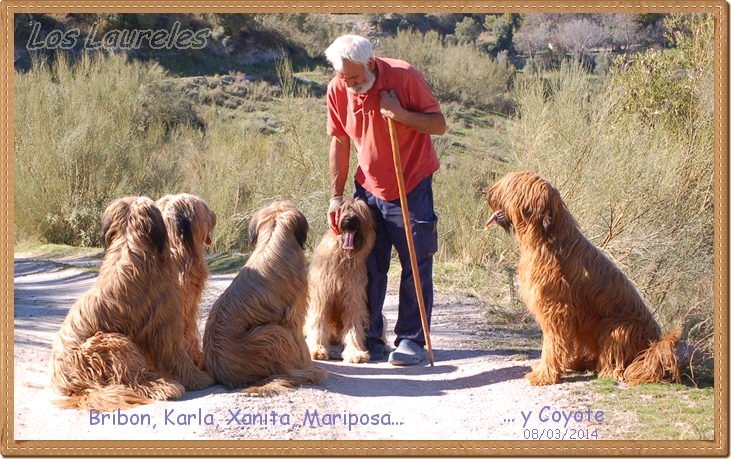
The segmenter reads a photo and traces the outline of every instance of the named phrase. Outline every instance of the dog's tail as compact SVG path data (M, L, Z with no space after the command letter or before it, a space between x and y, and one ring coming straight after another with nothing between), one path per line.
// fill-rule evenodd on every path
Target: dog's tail
M287 375L277 375L271 376L247 388L243 392L250 395L269 397L275 395L291 390L294 386L304 384L312 385L327 377L327 371L314 365L312 365L306 368L289 370Z
M678 343L681 332L681 326L679 323L674 330L661 336L660 340L651 343L649 347L638 354L635 359L624 371L624 378L631 386L639 383L658 382L680 382L680 374L678 360L675 350Z
M106 412L118 409L126 409L145 404L151 403L153 400L135 392L124 386L115 385L113 386L102 386L94 388L86 389L81 393L71 395L62 399L54 400L53 403L60 408L77 408L84 411L91 410L96 410L100 412Z
M178 399L186 392L181 384L171 380L161 378L155 381L150 381L133 388L121 385L100 386L87 389L59 400L54 400L53 403L60 408L76 408L84 411L95 410L102 412L112 411L118 409L127 409L137 406L151 403L156 400Z
M52 358L52 382L57 392L68 397L53 402L58 406L64 408L78 408L84 410L112 411L118 408L123 409L150 403L155 400L177 399L184 394L185 389L178 381L165 378L149 369L146 361L139 349L128 337L115 333L98 333L85 341L81 346L65 350Z

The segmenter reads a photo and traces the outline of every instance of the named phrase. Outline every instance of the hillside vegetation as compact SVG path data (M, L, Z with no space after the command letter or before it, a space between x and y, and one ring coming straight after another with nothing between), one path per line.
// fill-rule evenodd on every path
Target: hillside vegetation
M15 62L15 241L100 246L101 212L114 197L140 193L156 199L167 193L188 192L203 196L219 216L212 252L249 252L245 229L253 212L274 199L291 199L310 221L309 251L326 229L325 217L329 196L324 86L332 75L321 54L337 34L354 29L378 40L377 54L406 59L424 72L440 102L448 124L448 134L434 138L442 167L433 180L441 241L434 274L438 289L458 291L477 297L495 322L517 327L535 327L515 293L517 249L511 236L483 226L490 212L481 196L481 190L508 171L528 169L555 183L588 237L622 268L638 288L666 330L681 321L688 346L686 373L696 383L712 379L713 281L713 17L704 15L638 16L633 29L615 16L615 23L598 22L603 15L561 15L539 21L531 15L363 15L358 23L315 15L179 15L173 18L194 29L212 27L211 49L177 55L143 50L127 53L69 51ZM162 19L155 15L97 15L101 28L156 26ZM615 32L582 48L569 39L579 33L582 20ZM88 17L42 17L45 33L53 27L88 29ZM16 18L16 45L28 40L32 18ZM553 50L535 44L551 42Z

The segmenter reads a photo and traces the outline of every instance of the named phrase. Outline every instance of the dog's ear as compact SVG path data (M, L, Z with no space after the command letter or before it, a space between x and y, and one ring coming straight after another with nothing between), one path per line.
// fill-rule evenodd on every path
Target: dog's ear
M305 217L302 213L298 212L298 213L295 219L294 235L298 243L304 251L306 242L309 229L309 225Z
M249 243L252 248L255 248L258 240L258 213L251 218L249 226Z
M159 253L161 253L167 249L168 237L165 224L161 214L157 208L153 206L152 209L158 210L156 212L152 212L150 216L150 227L148 235Z
M544 230L548 233L550 232L553 226L553 218L552 213L550 209L547 209L544 213L543 220L543 224Z
M176 220L176 224L180 237L183 242L183 244L187 246L191 249L193 249L193 234L192 223L190 217L184 213L182 213L175 216Z
M194 250L193 220L195 217L190 205L186 202L177 202L173 210L173 216L176 228L183 245L187 246L190 251Z
M129 212L129 204L126 199L121 198L113 201L105 210L102 219L102 233L104 246L105 250L109 248L114 240L119 236L121 231L120 224L127 220L127 215Z
M522 211L523 217L526 221L530 222L532 226L542 228L546 233L550 232L553 226L552 193L552 189L550 185L543 181L534 183L532 192L533 197L527 207Z
M130 203L127 227L127 233L133 232L133 236L147 238L150 244L156 249L157 253L161 253L167 249L168 239L167 231L163 217L161 212L153 201L146 197L139 197Z
M215 211L209 207L205 202L204 205L206 209L209 227L210 231L211 230L217 225L217 217Z
M542 221L543 227L546 233L550 233L554 228L555 219L562 203L558 190L549 183L545 182L543 185L544 189L542 191L540 199L541 203Z

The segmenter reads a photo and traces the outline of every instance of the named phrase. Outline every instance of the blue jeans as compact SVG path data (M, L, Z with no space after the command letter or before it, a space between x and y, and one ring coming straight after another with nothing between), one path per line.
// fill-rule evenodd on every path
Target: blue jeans
M370 317L370 325L367 335L366 343L369 350L375 351L385 344L381 338L384 327L382 311L386 293L392 247L396 248L402 268L400 284L398 318L394 331L397 337L394 343L397 347L401 339L408 339L422 346L425 344L414 280L402 214L400 200L386 201L379 199L366 190L356 181L355 186L354 197L363 199L374 212L377 226L375 246L367 260L368 272L368 293ZM433 256L438 247L437 218L434 209L432 187L432 175L423 180L407 195L407 199L420 279L428 324L430 323L433 300L433 283L432 278Z

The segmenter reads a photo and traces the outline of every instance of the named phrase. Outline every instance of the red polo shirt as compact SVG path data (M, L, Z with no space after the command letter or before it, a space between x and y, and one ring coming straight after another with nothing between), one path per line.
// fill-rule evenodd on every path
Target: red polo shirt
M385 58L376 58L378 75L372 88L365 94L354 94L348 90L344 81L336 76L328 85L327 98L328 114L327 131L330 136L347 136L354 140L359 164L354 178L367 190L382 200L391 201L399 198L398 186L389 134L387 118L380 113L380 92L394 90L402 107L411 112L433 113L441 111L439 105L420 71L404 61ZM407 194L424 179L439 169L439 162L430 136L395 122L406 190Z

